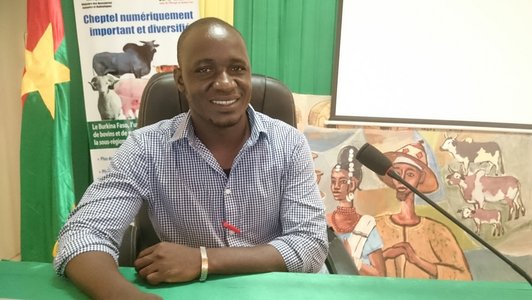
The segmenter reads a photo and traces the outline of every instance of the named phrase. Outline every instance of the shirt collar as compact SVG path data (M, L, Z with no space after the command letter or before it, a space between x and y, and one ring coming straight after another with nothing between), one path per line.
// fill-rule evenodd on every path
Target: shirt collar
M183 119L178 124L175 132L170 140L171 142L186 139L193 141L197 138L194 132L189 110L185 114ZM258 115L251 105L248 105L247 112L249 122L251 131L250 136L250 142L255 143L259 138L262 132L267 138L267 131L265 127L262 119L258 117Z

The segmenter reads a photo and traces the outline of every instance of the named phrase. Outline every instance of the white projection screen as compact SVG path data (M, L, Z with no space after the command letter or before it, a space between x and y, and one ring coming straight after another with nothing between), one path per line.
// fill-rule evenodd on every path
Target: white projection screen
M336 61L331 110L330 123L347 123L409 124L426 126L494 128L503 130L532 131L532 0L344 0L339 2Z

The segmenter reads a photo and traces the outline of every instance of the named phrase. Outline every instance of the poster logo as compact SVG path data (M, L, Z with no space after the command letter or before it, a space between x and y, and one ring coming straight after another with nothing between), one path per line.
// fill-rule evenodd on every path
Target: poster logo
M82 9L89 9L108 8L112 8L113 6L113 2L108 0L85 0L81 5Z

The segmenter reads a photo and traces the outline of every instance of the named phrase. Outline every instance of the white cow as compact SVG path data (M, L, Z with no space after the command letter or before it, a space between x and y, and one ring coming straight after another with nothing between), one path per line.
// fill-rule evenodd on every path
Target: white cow
M462 141L458 141L455 137L447 137L440 146L440 150L449 152L449 153L457 162L462 163L464 169L464 173L475 173L469 170L470 164L474 163L480 166L488 163L493 167L495 175L504 174L504 169L502 161L502 154L499 145L495 142L474 142L470 137Z
M98 110L100 114L102 120L114 120L123 118L122 109L122 104L121 99L116 93L113 89L115 84L120 79L110 74L100 76L96 76L88 83L92 86L93 90L98 92Z
M461 213L463 219L472 218L476 226L476 233L479 234L480 232L481 224L491 224L493 228L492 231L492 236L500 236L504 233L504 229L501 222L501 214L500 210L495 209L471 208L466 207L458 211L458 213Z

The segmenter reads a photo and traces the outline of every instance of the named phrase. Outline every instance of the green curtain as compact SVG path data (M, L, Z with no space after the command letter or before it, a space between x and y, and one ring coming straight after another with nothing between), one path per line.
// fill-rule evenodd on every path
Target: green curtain
M251 65L254 73L259 73L274 77L288 85L293 92L305 94L324 95L331 95L332 79L334 60L336 28L337 0L234 0L234 24L242 33L250 50Z

